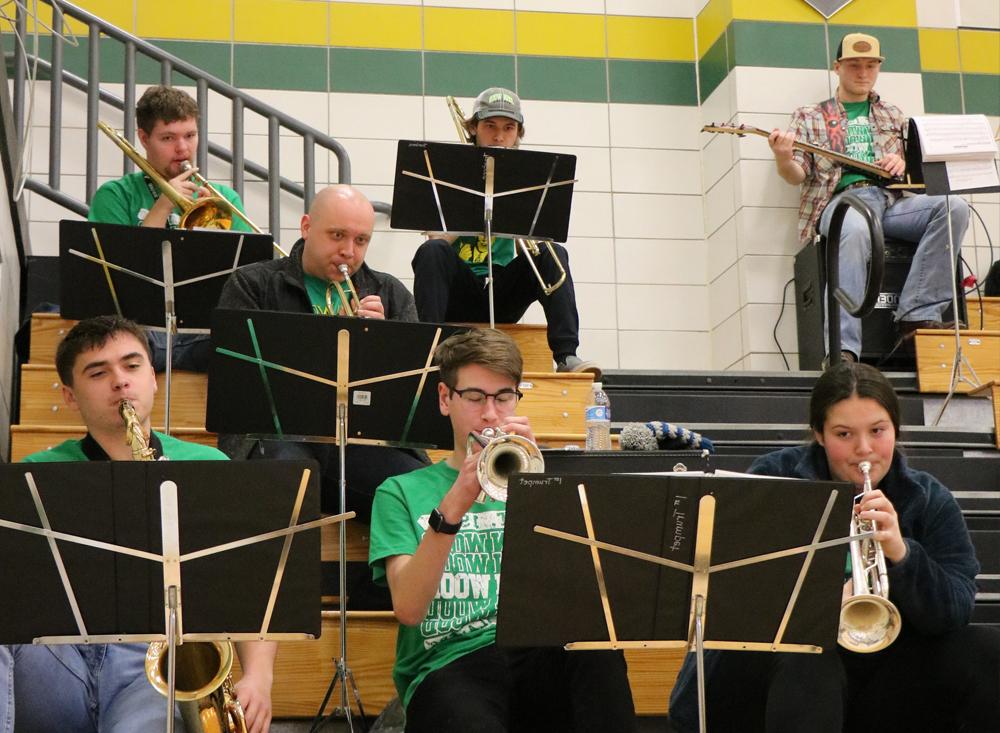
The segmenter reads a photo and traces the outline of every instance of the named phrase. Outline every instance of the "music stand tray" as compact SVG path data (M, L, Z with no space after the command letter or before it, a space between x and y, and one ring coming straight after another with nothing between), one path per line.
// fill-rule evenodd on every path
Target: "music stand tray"
M181 332L204 331L209 327L210 317L229 274L239 266L271 259L273 243L271 235L217 230L175 230L64 220L60 224L60 310L63 318L76 319L117 313L148 327L163 331L170 313L176 317L177 330Z

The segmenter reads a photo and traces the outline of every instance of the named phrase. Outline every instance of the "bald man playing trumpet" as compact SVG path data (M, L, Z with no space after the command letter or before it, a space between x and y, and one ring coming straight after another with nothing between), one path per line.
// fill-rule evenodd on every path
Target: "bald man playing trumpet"
M418 321L413 296L395 276L371 269L364 261L372 239L375 215L372 205L361 192L347 185L335 185L319 191L300 223L301 238L292 247L288 257L244 266L231 274L222 292L218 307L228 309L281 311L325 316L352 313L364 318ZM347 445L347 509L357 511L359 521L369 523L374 490L387 478L425 466L427 461L424 453L387 447ZM339 461L336 445L266 441L249 441L237 436L222 436L218 445L233 458L315 459L321 464L322 510L338 512ZM388 594L378 591L385 601Z

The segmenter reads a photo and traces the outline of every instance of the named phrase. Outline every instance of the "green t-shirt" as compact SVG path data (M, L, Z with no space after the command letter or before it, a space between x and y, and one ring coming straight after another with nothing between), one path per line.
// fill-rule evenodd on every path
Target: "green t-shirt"
M436 594L423 621L417 626L401 626L398 632L393 680L405 708L419 684L430 673L465 655L494 643L506 504L488 499L473 505L464 519L450 553ZM384 559L397 555L413 555L428 527L428 518L457 478L458 472L443 461L434 465L387 479L376 491L372 512L369 561L376 583L387 584Z
M219 450L213 447L185 441L158 432L154 433L161 443L164 456L172 460L228 460L227 456ZM89 461L82 447L82 439L66 441L50 449L30 454L21 460L26 463L61 462Z
M132 226L141 226L150 209L160 194L155 184L140 171L106 182L96 191L88 213L88 220L94 222L118 224ZM239 196L232 188L219 184L212 184L222 196L242 212L243 206ZM234 216L232 222L232 231L252 231L251 227L238 217ZM180 210L175 207L168 220L167 228L176 228L180 222Z
M465 236L457 238L453 244L455 250L459 257L469 265L475 275L484 276L488 274L486 239L483 234L477 237ZM513 260L515 255L515 247L514 240L509 238L493 238L493 266L505 266Z
M323 279L304 273L304 281L314 314L323 315L341 315L341 298L337 289ZM340 284L349 301L351 298L350 291L345 282ZM327 303L327 293L329 289L330 304Z
M870 100L866 100L859 102L843 102L848 118L845 148L844 153L851 157L865 162L874 164L873 138L870 122ZM871 175L851 169L846 169L837 185L837 192L853 183L870 179Z

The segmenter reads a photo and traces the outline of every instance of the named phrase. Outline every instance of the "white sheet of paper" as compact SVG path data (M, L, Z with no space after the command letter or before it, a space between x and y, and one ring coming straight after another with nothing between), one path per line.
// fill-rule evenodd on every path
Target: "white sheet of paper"
M949 189L953 192L958 192L975 189L1000 186L1000 180L995 161L991 160L953 160L945 162L945 167L948 179Z
M951 115L917 116L913 118L918 128L922 154L924 162L933 162L976 159L981 160L991 160L997 155L997 145L988 121L984 115Z

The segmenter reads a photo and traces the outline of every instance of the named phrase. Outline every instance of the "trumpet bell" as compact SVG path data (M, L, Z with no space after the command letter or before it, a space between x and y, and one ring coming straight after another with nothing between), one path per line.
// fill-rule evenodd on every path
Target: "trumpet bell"
M870 653L879 651L891 645L899 635L901 628L901 616L894 603L879 595L867 594L860 594L852 597L842 605L838 641L841 646L856 653Z
M544 471L544 459L537 445L524 436L497 431L498 435L490 440L483 449L477 463L477 476L484 494L497 501L507 501L509 477L515 473L539 473ZM486 430L482 435L489 437Z

